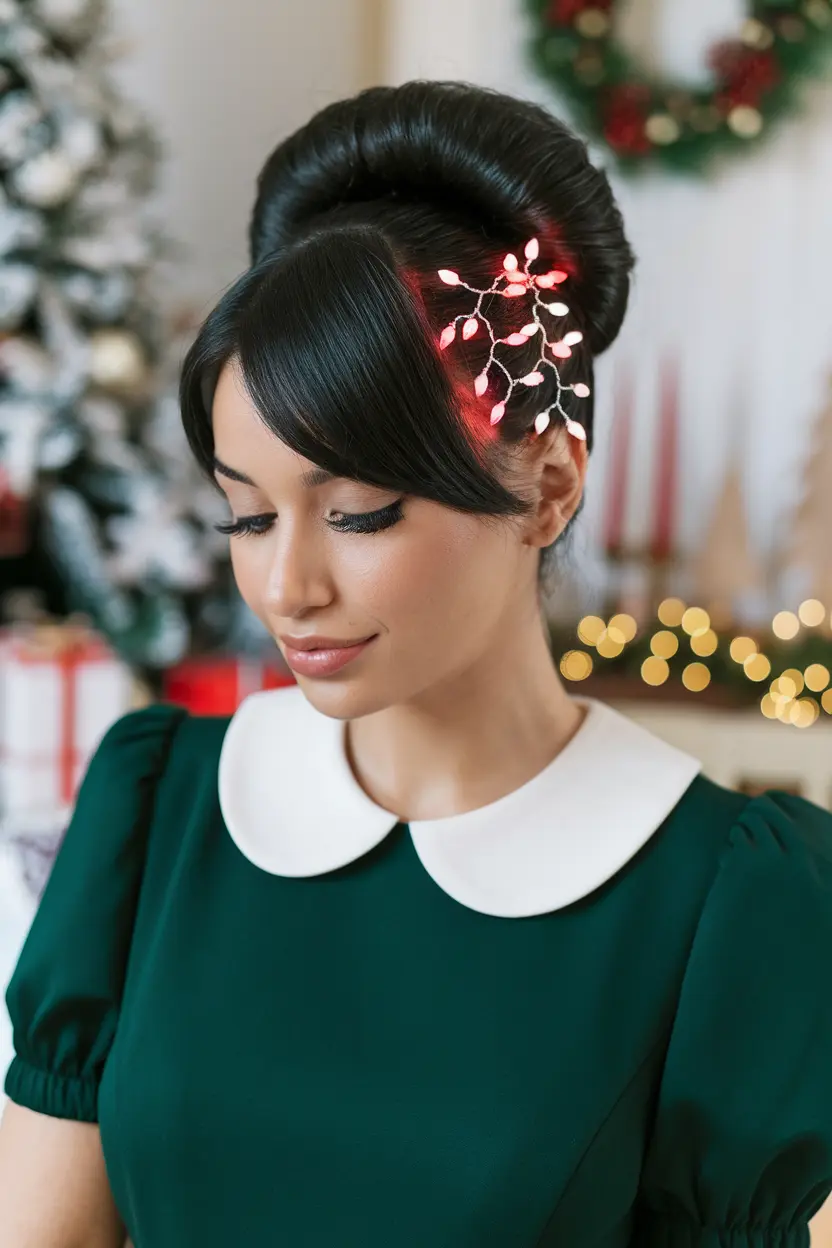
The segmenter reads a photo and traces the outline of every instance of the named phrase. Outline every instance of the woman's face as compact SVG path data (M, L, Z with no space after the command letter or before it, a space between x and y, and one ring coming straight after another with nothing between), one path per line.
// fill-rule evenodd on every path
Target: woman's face
M309 701L326 715L347 719L432 696L441 685L497 654L508 629L520 626L524 602L531 613L537 612L536 575L540 543L529 542L523 522L461 514L434 502L407 495L402 501L393 491L327 475L282 443L262 424L233 360L221 373L214 396L213 421L216 460L251 479L248 485L217 471L217 480L227 495L234 522L249 517L253 531L230 537L232 565L241 596L275 639ZM322 638L343 647L371 639L346 662L328 644L299 658L294 649Z

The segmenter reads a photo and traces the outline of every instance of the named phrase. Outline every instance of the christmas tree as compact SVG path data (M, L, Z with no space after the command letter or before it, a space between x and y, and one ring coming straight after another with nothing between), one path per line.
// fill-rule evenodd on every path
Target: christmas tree
M763 570L753 548L750 536L739 463L735 460L729 467L700 551L693 566L696 600L708 610L715 627L728 627L740 618L739 603L744 595L762 589L764 582Z
M827 401L817 420L814 437L804 475L802 500L796 515L790 543L789 563L809 579L806 588L810 597L820 600L828 609L832 608L832 377L830 379Z
M163 313L160 275L174 251L150 218L148 208L161 148L140 113L115 88L110 73L113 54L104 0L0 0L0 528L0 590L36 589L51 614L85 613L129 663L159 669L196 650L210 649L226 638L239 608L227 558L227 542L211 526L228 515L220 495L192 466L179 421L175 382L181 351L171 350L171 325Z

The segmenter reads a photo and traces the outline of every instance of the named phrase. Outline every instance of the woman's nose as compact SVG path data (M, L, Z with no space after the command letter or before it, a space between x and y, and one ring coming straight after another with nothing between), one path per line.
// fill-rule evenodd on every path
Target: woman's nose
M288 618L301 616L311 609L325 606L332 600L332 582L323 552L314 536L286 526L278 536L268 575L264 604L270 616Z

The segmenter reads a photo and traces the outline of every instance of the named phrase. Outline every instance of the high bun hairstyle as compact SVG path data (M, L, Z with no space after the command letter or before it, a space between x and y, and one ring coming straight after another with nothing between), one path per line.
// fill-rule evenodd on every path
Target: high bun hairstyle
M253 403L267 426L290 448L336 474L427 498L469 513L520 515L529 505L500 480L506 449L531 433L535 413L557 397L556 381L550 376L531 393L512 395L500 424L492 429L487 414L498 393L479 399L472 389L489 347L482 334L439 351L441 329L470 305L470 295L439 280L438 269L453 269L476 288L490 288L506 256L534 236L541 251L536 273L558 268L568 275L561 291L570 309L566 330L579 330L583 341L559 367L563 383L593 382L593 359L613 342L625 316L633 258L607 177L590 164L585 144L544 108L492 90L460 82L411 81L397 87L374 87L324 108L273 150L259 174L249 233L251 267L229 288L204 323L184 362L180 392L183 420L189 443L206 474L214 480L210 405L215 380L227 360L236 359ZM486 312L500 337L516 330L526 301L492 296ZM560 402L592 442L593 397L579 398L566 389ZM512 372L535 366L537 345L509 348Z

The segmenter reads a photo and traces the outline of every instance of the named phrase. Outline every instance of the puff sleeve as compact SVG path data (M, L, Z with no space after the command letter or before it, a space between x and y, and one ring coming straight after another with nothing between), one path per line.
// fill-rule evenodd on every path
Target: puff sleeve
M700 919L684 976L664 1066L651 1137L641 1176L638 1229L632 1243L640 1248L809 1248L808 1224L832 1189L832 816L806 801L780 792L749 800L731 833Z
M121 993L142 876L146 844L158 784L175 730L187 713L167 704L156 704L126 713L108 729L94 753L80 785L71 819L5 995L13 1030L14 1057L5 1077L5 1093L13 1102L50 1116L97 1122L97 1094L101 1075L117 1026Z

